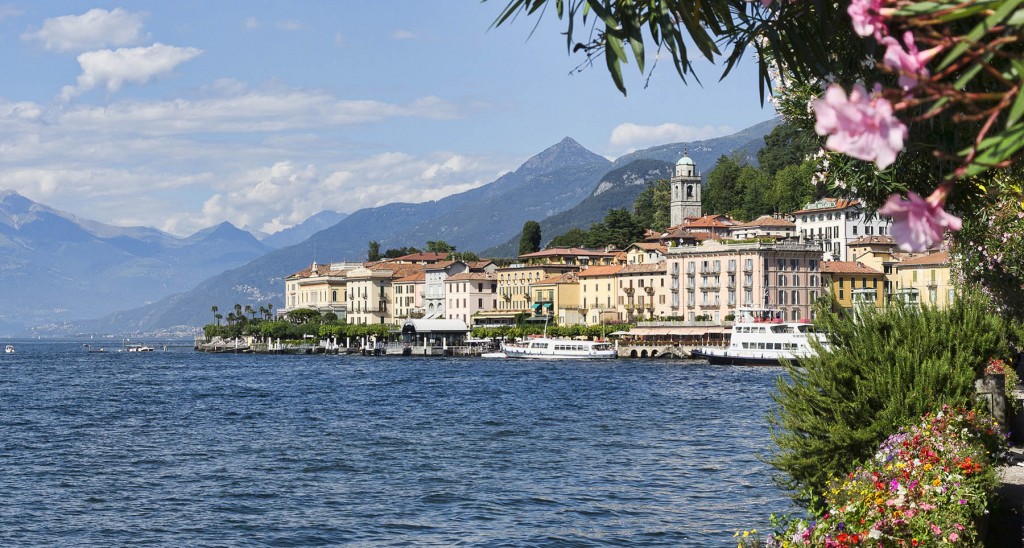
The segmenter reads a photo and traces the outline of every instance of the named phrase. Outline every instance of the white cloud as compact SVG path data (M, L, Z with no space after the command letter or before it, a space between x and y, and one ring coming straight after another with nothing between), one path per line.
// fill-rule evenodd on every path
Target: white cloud
M333 39L335 47L340 47L344 45L345 43L344 37L340 32L336 32Z
M22 10L12 5L0 5L0 21L7 19L16 17L22 15Z
M395 40L412 40L416 38L416 34L411 31L404 29L399 29L392 32L391 37Z
M237 82L226 80L210 91L225 91L228 95L192 101L183 99L159 102L126 101L101 107L77 106L61 113L61 122L80 127L132 129L146 134L167 134L203 131L220 132L265 132L332 127L379 121L390 118L409 117L432 119L451 119L461 116L460 106L435 97L421 98L407 104L396 104L370 100L341 99L323 92L293 90L275 91L244 90Z
M277 27L281 30L290 31L297 31L302 29L302 26L300 22L292 20L288 20L286 21L281 21L277 23Z
M617 149L624 149L635 150L641 148L663 144L685 141L701 140L730 134L736 132L733 128L726 126L708 126L698 127L669 123L654 126L642 125L630 123L623 123L613 129L610 136L610 144Z
M244 28L248 30L252 30L256 29L260 27L260 23L258 19L253 16L249 16L244 20L243 24Z
M81 15L70 15L47 19L39 30L22 34L22 40L42 42L45 49L55 51L83 51L105 47L135 44L142 40L143 15L118 8L109 11L99 8L95 8Z
M110 49L82 53L77 58L83 72L78 78L76 86L66 86L62 91L62 96L65 100L103 84L109 92L116 92L126 82L144 84L154 77L170 72L180 64L192 59L201 54L202 50L190 47L178 47L156 43L148 47Z

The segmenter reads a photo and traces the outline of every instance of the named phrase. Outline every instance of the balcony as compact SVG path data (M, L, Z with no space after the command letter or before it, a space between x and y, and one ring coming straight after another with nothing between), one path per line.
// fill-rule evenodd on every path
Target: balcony
M655 288L653 287L649 286L644 288L646 293L649 295L653 295L655 291Z
M628 295L633 295L635 291L634 287L630 286L631 287L625 287L623 288L623 292Z

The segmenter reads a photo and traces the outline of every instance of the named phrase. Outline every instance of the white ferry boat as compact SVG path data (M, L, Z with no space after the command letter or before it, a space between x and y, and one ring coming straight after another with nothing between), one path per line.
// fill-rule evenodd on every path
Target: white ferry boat
M813 324L806 321L784 322L774 318L774 311L761 309L741 309L737 319L733 324L729 345L725 347L697 347L690 352L693 358L708 360L710 364L723 365L780 365L782 360L792 361L802 357L814 356L816 352L809 341L816 339L826 349L828 345L823 335L815 332Z
M5 348L5 353L14 353L15 351L15 349L13 345L8 344Z
M528 340L520 344L514 345L507 344L502 346L502 352L509 358L558 359L609 359L617 357L617 351L609 342L589 341L542 337Z

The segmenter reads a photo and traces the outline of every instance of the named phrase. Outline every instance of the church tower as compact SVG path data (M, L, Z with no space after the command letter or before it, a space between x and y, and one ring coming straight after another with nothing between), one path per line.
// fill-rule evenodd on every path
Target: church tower
M677 226L681 224L688 218L698 218L702 216L701 193L702 189L701 178L692 159L688 157L684 148L684 155L676 164L674 174L670 181L671 193L670 221L672 226Z

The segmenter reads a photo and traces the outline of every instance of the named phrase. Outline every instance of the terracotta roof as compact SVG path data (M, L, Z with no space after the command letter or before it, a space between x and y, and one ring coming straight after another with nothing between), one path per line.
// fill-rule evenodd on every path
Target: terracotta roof
M446 278L446 282L452 281L473 280L493 280L497 278L493 272L474 272L470 271L470 272L457 273Z
M591 266L578 273L578 277L593 277L612 276L618 273L623 267L622 265L599 265L597 266Z
M442 270L447 268L460 261L448 260L443 260L428 265L424 265L426 270Z
M867 266L860 262L842 261L826 261L819 264L822 273L857 274L867 274L880 275L884 273Z
M764 215L752 221L741 224L742 227L776 227L795 228L796 224L786 219L776 218L770 215Z
M710 233L692 233L693 237L695 241L702 242L709 240L718 240L722 238L718 235Z
M823 207L802 209L791 213L794 215L805 213L814 213L840 210L859 205L859 201L854 199L840 198L824 198L814 203L823 202L830 202L834 205Z
M555 247L528 254L518 256L522 259L563 256L583 256L606 257L614 257L615 253L610 253L600 250L596 250L580 248Z
M431 252L419 252L395 258L391 261L424 262L435 262L447 259L449 253Z
M935 266L949 264L949 253L946 251L939 251L903 261L895 265L897 268L905 266L926 266L933 265Z
M415 273L424 271L422 264L406 264L387 262L382 262L371 265L369 268L374 271L392 271L391 278L394 279L398 279L415 274Z
M683 224L683 228L726 228L738 225L738 223L724 215L706 215L689 222Z
M667 246L659 243L653 242L637 242L628 247L636 247L648 251L658 251L664 254L667 252Z
M424 271L420 271L413 274L402 277L394 280L394 283L408 283L425 282L426 276Z
M658 273L662 273L666 272L666 263L662 261L657 263L639 264L632 264L624 265L618 274L635 274Z
M873 236L862 236L848 243L848 246L873 245L886 245L895 246L896 244L894 240L889 236L871 235Z
M531 284L532 286L545 285L572 284L578 283L578 279L576 273L572 272L568 272L558 276L551 277L534 282Z
M481 270L493 264L493 261L484 259L486 260L472 261L467 263L471 270Z
M344 271L331 271L331 267L330 263L322 264L313 263L308 267L304 269L287 276L286 279L293 278L303 278L313 276L313 266L316 265L316 275L321 276L327 275L333 273L338 276L344 276Z

